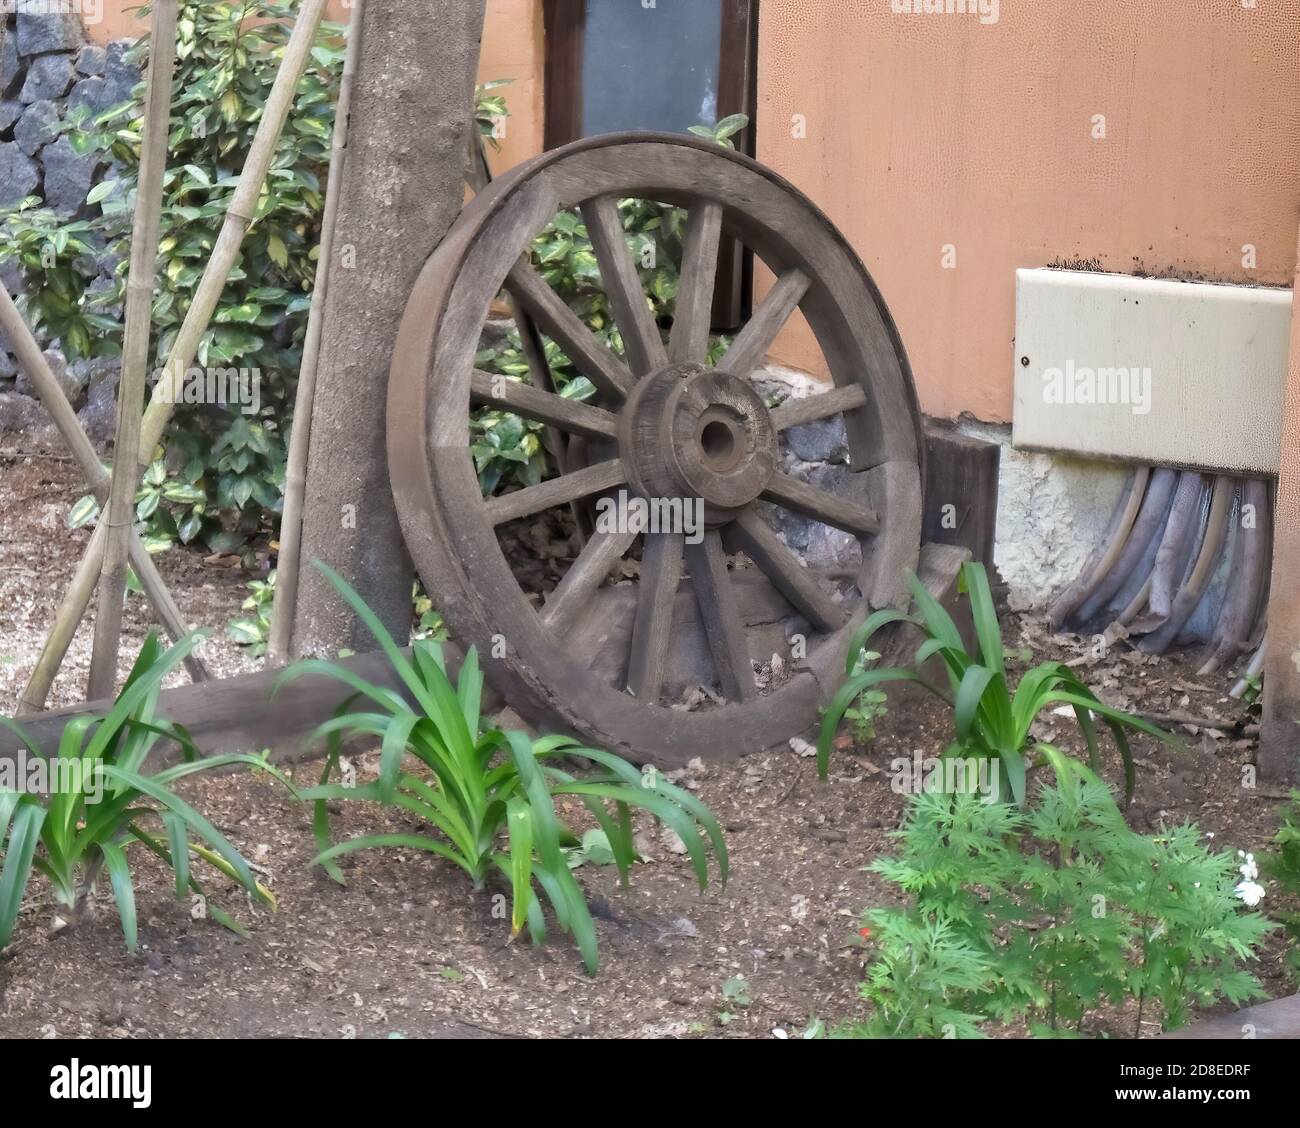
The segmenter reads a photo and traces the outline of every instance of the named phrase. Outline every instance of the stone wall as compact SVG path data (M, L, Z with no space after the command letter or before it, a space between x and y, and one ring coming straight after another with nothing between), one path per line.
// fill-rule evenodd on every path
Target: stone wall
M88 218L95 208L86 206L87 193L108 171L99 154L78 155L59 127L78 106L93 115L128 100L141 77L138 69L126 58L129 40L100 45L87 40L80 21L74 14L28 15L8 15L0 58L0 211L18 206L26 197L35 196L63 220ZM52 367L94 441L103 444L111 438L118 364L111 358L67 362L56 340L42 340ZM58 442L51 423L6 348L0 348L0 433L22 433L26 445L45 446ZM107 251L92 264L91 291L111 289L119 259ZM15 262L0 263L0 279L16 298L27 285Z

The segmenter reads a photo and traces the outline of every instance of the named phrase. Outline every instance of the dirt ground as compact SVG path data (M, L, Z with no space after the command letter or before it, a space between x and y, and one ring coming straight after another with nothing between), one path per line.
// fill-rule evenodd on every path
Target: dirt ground
M69 507L87 492L72 459L57 453L18 454L12 435L0 438L0 709L11 714L43 646L57 607L90 538L90 529L70 530L65 525ZM237 557L206 557L196 552L171 550L154 558L189 624L213 629L200 651L215 676L230 676L255 670L258 665L224 635L225 625L237 616L240 604L249 594L244 584L252 577L239 568ZM49 698L50 707L84 700L90 659L92 627L89 616L81 625ZM142 595L129 594L124 624L120 668L124 676L149 631L158 628ZM187 676L181 671L168 684L182 684Z
M191 779L184 792L258 868L279 902L275 913L250 906L242 893L213 884L214 895L250 928L247 940L199 918L173 899L169 875L142 857L137 893L143 949L133 957L124 951L111 898L101 892L98 916L74 932L47 935L52 910L43 883L35 883L12 945L0 958L0 1037L306 1036L333 1037L661 1036L797 1037L813 1016L832 1024L862 1015L857 989L868 954L856 930L862 909L891 900L891 890L862 868L889 848L905 804L885 774L894 757L937 753L948 741L948 719L928 702L899 704L878 723L879 737L863 754L838 753L828 783L818 782L813 760L793 749L688 772L686 782L711 806L726 829L734 867L729 885L699 894L686 861L644 826L646 861L623 890L612 868L585 864L578 872L597 917L603 967L593 980L562 935L540 950L510 939L491 889L475 895L456 869L425 856L393 851L362 853L344 861L349 883L343 889L313 868L309 813L264 773ZM79 494L71 464L0 456L0 657L0 706L10 711L87 534L65 532L62 515ZM1234 733L1184 729L1185 752L1137 739L1138 791L1129 817L1140 831L1191 818L1224 847L1261 851L1276 828L1281 791L1243 787L1243 767L1254 757L1254 739ZM1084 665L1085 676L1108 700L1146 711L1248 719L1225 695L1230 678L1196 679L1189 659L1148 659L1124 647ZM158 561L190 620L221 629L237 612L246 576L173 551ZM1033 659L1086 656L1089 640L1050 637L1041 619L1018 615L1003 622L1008 645L1031 647ZM334 818L336 837L401 829L403 819L373 807L347 805ZM56 700L74 700L84 681L90 639L83 628ZM1273 997L1288 993L1276 942L1253 969ZM205 653L221 674L254 665L220 638ZM1049 717L1046 731L1067 748L1078 745L1065 719ZM748 1005L724 1002L723 984L743 976ZM297 780L311 783L318 767L305 765ZM136 625L128 636L131 653L144 634ZM1112 1033L1129 1032L1117 1015Z

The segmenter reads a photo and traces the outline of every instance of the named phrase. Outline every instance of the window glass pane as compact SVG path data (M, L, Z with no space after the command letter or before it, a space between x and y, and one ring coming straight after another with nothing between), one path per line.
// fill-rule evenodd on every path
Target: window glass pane
M714 123L717 118L717 98L722 19L721 0L655 0L653 8L644 6L642 0L587 0L582 77L583 135L626 130L656 130L682 133L699 122Z

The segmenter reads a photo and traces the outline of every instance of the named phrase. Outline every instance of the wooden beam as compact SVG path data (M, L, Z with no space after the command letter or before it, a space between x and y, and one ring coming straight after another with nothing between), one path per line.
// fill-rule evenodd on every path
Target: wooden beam
M1000 449L997 444L971 438L950 430L926 427L927 458L922 541L964 547L993 574L997 516Z
M1300 994L1249 1007L1229 1014L1205 1017L1191 1025L1160 1035L1161 1038L1173 1040L1240 1040L1246 1037L1246 1030L1251 1027L1250 1037L1257 1039L1300 1039Z
M160 695L157 715L187 727L204 756L235 752L259 753L269 748L274 759L288 762L319 756L321 750L304 746L303 739L314 727L328 718L353 691L338 681L315 675L291 681L272 696L282 668L165 690ZM16 718L36 744L47 753L54 754L65 726L78 715L105 715L113 703L105 699ZM374 652L345 658L336 663L374 684L408 694L382 652ZM0 761L12 760L19 744L10 730L0 727ZM462 657L458 649L444 644L449 676L455 679ZM485 686L484 710L500 708L501 698Z
M1293 310L1281 448L1280 475L1274 510L1274 540L1263 689L1263 707L1258 765L1260 778L1275 781L1293 780L1297 777L1300 724L1300 319ZM1300 250L1297 254L1296 286L1300 287Z

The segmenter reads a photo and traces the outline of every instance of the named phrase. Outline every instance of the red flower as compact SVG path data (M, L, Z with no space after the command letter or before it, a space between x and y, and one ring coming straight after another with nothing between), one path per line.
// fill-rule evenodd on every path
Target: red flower
M859 930L859 934L862 938L867 939L871 937L873 931L868 927L864 927Z

